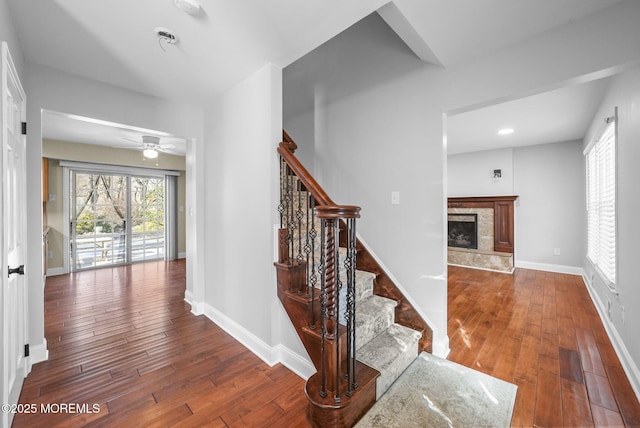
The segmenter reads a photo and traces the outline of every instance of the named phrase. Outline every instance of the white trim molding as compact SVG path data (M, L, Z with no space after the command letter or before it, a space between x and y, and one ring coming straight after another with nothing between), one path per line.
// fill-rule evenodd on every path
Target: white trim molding
M544 263L522 261L516 260L515 263L515 267L520 268L545 271L564 274L568 274L584 276L584 270L580 267L560 265Z
M608 336L621 363L624 371L635 393L637 399L640 401L640 370L635 363L618 332L615 326L606 315L606 309L603 303L586 274L583 274L583 279L587 287L587 289L594 304L602 321Z
M204 303L202 302L197 302L194 300L194 296L192 292L188 290L185 291L185 296L184 300L191 306L191 313L197 316L202 315L204 312Z
M35 345L30 345L29 348L30 361L31 365L46 361L47 361L49 356L49 352L47 348L47 342L46 338L43 338L43 342L39 344Z

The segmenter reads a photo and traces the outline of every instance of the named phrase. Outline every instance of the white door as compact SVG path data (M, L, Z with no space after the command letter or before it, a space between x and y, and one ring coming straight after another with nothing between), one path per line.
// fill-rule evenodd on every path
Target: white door
M2 388L0 400L3 406L0 423L0 427L9 427L14 415L4 407L17 403L24 378L27 373L27 359L25 355L25 344L27 344L27 293L24 273L26 226L26 168L25 157L26 141L22 131L22 124L25 113L25 96L9 53L6 42L2 42L2 80L1 117L0 121L2 150L0 198L0 231L1 237L0 296L2 308L0 333L2 341L2 367L1 372Z

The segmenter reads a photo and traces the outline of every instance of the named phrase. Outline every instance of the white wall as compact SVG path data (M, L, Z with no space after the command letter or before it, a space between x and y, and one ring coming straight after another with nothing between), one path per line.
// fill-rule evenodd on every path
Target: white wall
M30 306L29 333L30 343L37 351L44 350L44 299L42 279L42 261L41 174L42 139L41 126L41 110L45 109L169 132L174 135L202 141L202 115L200 109L165 101L149 96L65 73L30 63L26 63L26 75L23 81L27 95L27 120L28 124L27 147L28 198L27 203L27 221L30 226L28 237L28 259L32 261L29 273L29 298ZM196 200L187 201L187 211L197 212ZM193 274L188 271L188 283ZM187 242L188 247L194 243Z
M580 141L531 146L514 149L514 194L520 196L516 202L515 217L515 263L517 267L523 267L575 274L581 274L582 261L586 250L585 232L586 228L585 203L584 165ZM561 254L554 254L557 248Z
M602 281L587 258L583 258L583 265L586 272L586 278L615 346L635 389L636 395L640 398L640 336L637 331L640 324L640 285L638 279L638 263L640 236L640 227L638 227L638 212L640 212L640 192L637 187L640 182L640 169L638 165L640 158L640 114L638 108L640 104L640 70L636 69L615 77L584 141L585 146L602 126L604 118L612 115L616 105L618 109L617 170L617 278L618 294L611 292ZM607 317L606 304L607 300L611 302L611 319Z
M568 273L580 274L585 248L584 232L585 228L584 173L581 142L575 141L515 148L499 149L452 155L448 156L448 196L495 196L516 195L515 210L515 266ZM492 174L494 169L502 169L502 179L493 181ZM559 249L561 254L555 255L554 249Z
M277 345L281 344L294 350L300 356L306 356L305 351L290 323L282 318L283 313L276 291L274 239L274 226L279 220L277 205L279 198L279 165L276 149L282 134L282 70L272 65L266 65L243 81L217 98L205 112L205 132L206 144L204 154L207 167L204 179L209 184L204 198L207 215L205 249L207 256L204 313L268 363L273 363L280 359Z
M19 46L13 23L11 18L6 0L0 0L0 41L4 41L7 42L13 61L19 76L23 81L24 73L24 62L23 55Z
M486 196L514 196L513 148L500 149L450 155L447 158L447 191L449 197ZM494 179L493 174L494 169L500 169L502 174L501 179Z

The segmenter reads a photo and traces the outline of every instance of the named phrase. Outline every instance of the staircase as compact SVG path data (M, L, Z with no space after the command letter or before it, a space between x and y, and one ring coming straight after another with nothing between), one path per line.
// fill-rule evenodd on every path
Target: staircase
M335 204L294 156L297 147L291 138L283 131L283 140L278 149L281 159L281 201L278 209L281 219L277 268L278 295L317 370L307 381L305 392L309 401L308 420L315 427L352 427L381 396L422 351L430 351L431 330L355 235L356 219L360 217L360 207Z

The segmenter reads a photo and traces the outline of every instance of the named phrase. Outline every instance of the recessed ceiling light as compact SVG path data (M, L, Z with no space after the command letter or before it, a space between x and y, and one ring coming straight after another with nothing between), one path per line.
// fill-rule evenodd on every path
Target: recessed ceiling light
M498 132L499 135L508 135L513 133L514 131L514 129L512 128L502 128L504 129L500 129Z

